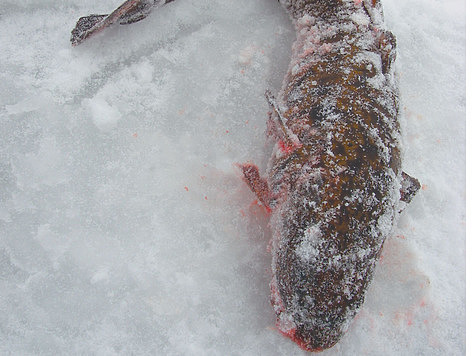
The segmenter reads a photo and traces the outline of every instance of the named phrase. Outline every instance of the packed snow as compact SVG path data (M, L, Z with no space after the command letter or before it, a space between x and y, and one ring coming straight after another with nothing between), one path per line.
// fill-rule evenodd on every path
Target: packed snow
M114 26L74 48L69 43L70 32L81 15L109 13L121 3L116 0L93 1L3 0L0 5L0 263L0 354L304 355L304 351L277 331L270 299L270 268L268 216L243 181L235 164L250 161L265 169L274 143L265 136L268 107L264 95L267 88L276 94L288 69L295 30L283 8L274 0L221 1L217 0L178 0L155 10L144 20L128 26ZM402 214L393 235L387 241L364 305L342 340L323 355L461 355L465 353L465 3L461 0L383 0L387 27L396 35L398 44L397 68L400 91L403 141L403 169L420 180L422 188Z

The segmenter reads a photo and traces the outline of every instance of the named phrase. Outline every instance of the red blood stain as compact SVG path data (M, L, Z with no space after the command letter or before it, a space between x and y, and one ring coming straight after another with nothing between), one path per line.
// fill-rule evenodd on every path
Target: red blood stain
M407 325L410 326L413 324L413 319L414 315L412 311L408 311L405 316L407 321Z
M132 136L135 138L139 137L138 136L137 132L136 134L135 132Z
M186 186L183 188L187 191L189 191L189 188Z
M289 330L284 332L284 331L279 330L283 335L289 338L294 342L302 349L308 352L319 352L323 351L323 348L317 348L313 349L309 347L308 343L300 339L296 336L296 328L293 328Z
M270 240L266 247L266 251L269 253L273 252L272 251L272 240Z
M261 212L263 209L267 215L271 214L272 212L271 208L262 204L258 199L256 199L251 203L251 207L256 207L260 208ZM258 211L255 211L253 208L253 215L258 215Z
M396 312L394 319L398 321L400 320L404 322L409 326L411 326L413 325L414 315L414 311L410 309L410 310Z
M366 317L366 313L365 310L363 310L359 311L355 316L354 319L355 321L360 319L364 319Z
M282 152L286 154L289 154L294 150L295 146L290 144L285 143L283 140L279 140L278 144L281 151Z

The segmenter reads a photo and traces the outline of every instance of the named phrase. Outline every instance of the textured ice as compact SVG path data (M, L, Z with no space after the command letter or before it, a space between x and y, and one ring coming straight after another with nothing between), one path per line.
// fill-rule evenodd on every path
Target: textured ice
M114 107L109 104L105 99L97 97L92 99L84 99L84 105L90 110L90 114L93 122L99 130L107 131L112 129L116 127L117 123L120 119L121 115L119 111Z
M267 88L277 93L289 64L294 28L276 0L218 1L176 0L135 25L113 27L73 50L69 42L70 31L80 15L109 13L120 1L73 1L5 0L0 3L0 118L0 354L188 354L283 355L305 353L274 329L274 312L269 304L270 257L266 250L269 237L266 218L234 168L232 163L250 160L264 168L272 147L265 142L267 104L263 94ZM409 204L384 249L364 306L340 343L324 354L429 355L463 354L465 349L465 156L464 135L465 15L463 2L404 1L383 0L386 22L398 39L398 71L403 113L404 169L424 183L424 190ZM110 110L102 117L110 126L97 127L91 103Z

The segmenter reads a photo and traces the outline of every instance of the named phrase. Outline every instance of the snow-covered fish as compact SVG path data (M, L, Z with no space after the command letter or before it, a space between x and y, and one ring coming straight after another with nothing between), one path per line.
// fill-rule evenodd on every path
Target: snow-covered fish
M257 167L251 164L242 165L245 179L264 205L272 212L270 223L272 231L272 302L277 316L279 329L306 350L317 351L332 347L342 337L363 302L385 239L391 232L393 224L401 208L400 199L408 203L419 188L419 182L401 171L400 150L400 133L398 121L398 93L394 75L395 37L384 28L382 9L378 0L280 0L291 16L297 30L297 39L293 46L292 61L278 101L268 94L268 99L273 111L270 131L278 140L269 164L266 180L260 177Z
M277 316L278 329L308 351L319 351L333 346L343 335L363 302L385 239L390 233L403 201L408 203L420 187L419 182L401 171L400 150L400 131L398 121L398 93L394 76L395 38L384 26L382 8L378 0L280 0L292 18L297 30L297 39L293 46L291 65L278 98L265 93L272 109L269 131L277 140L269 165L266 179L260 176L258 168L250 163L241 165L245 180L264 206L271 212L270 227L272 231L272 262L271 301ZM110 15L93 15L81 18L72 34L71 43L76 44L116 21L128 23L144 19L153 4L164 4L173 0L128 0Z

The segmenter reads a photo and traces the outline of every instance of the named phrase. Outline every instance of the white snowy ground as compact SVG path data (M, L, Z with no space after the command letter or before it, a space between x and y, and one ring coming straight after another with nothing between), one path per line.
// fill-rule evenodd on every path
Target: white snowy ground
M277 93L288 64L294 33L288 17L276 0L176 0L135 25L114 27L76 48L71 48L68 37L78 17L92 13L108 13L121 2L117 0L0 0L0 354L34 354L301 355L305 353L274 329L274 316L269 301L270 257L266 250L269 237L265 214L251 202L255 199L240 178L234 163L250 160L265 168L272 144L265 139L266 113L265 88ZM405 145L403 169L421 180L423 187L384 246L383 256L364 306L341 341L324 355L462 355L465 351L465 9L464 0L384 0L387 25L398 36L398 60Z

